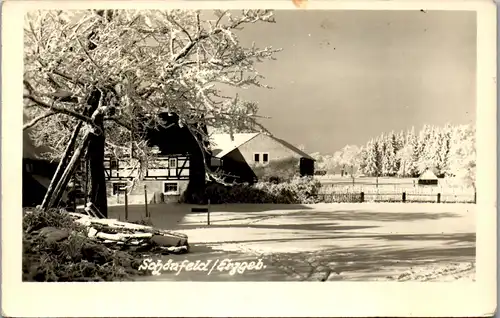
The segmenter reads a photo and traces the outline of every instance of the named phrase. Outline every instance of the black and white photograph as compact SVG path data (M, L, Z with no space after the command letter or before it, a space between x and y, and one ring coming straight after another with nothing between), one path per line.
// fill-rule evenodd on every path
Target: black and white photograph
M164 7L107 5L99 7L45 5L23 7L22 14L22 64L13 78L12 104L2 126L20 121L22 69L22 138L22 155L11 156L6 146L2 148L3 194L17 175L19 202L8 203L17 210L2 212L22 216L21 223L4 224L2 229L22 227L17 248L22 250L22 283L80 283L84 286L107 282L135 284L161 282L165 291L172 282L206 282L245 283L285 282L318 283L322 289L341 283L390 283L393 289L413 283L433 283L453 290L454 286L477 286L479 279L496 281L495 276L484 277L478 264L479 226L495 223L496 159L495 50L479 48L495 36L481 39L479 8L487 21L494 19L495 5L475 5L455 10L426 5L374 10L358 6L354 9L321 8L320 1L283 1L286 5L230 5L219 3ZM490 239L483 238L484 250L496 250L490 224ZM497 308L486 298L479 314ZM4 128L2 140L20 133L20 124L7 137ZM177 296L190 297L192 286ZM485 266L495 266L494 259Z

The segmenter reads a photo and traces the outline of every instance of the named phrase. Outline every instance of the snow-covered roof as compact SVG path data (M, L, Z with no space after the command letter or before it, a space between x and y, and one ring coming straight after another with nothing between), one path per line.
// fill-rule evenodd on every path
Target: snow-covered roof
M313 157L296 147L284 140L273 136L269 136L280 143L286 147L290 149L300 155L301 157L306 158L311 160L316 161Z
M219 134L211 134L212 151L213 155L218 158L222 158L223 157L232 151L238 148L249 141L257 136L262 133L239 133L233 134L233 140L229 133L223 133ZM280 143L284 146L297 153L302 157L314 160L312 157L296 147L287 142L283 140L270 135L267 135L271 138Z
M220 134L212 134L210 138L211 139L213 155L218 158L222 158L230 152L236 149L247 142L256 137L260 133L241 133L233 134L233 139L229 133L222 133Z
M420 175L419 179L422 180L434 180L438 179L438 178L431 169L427 169Z

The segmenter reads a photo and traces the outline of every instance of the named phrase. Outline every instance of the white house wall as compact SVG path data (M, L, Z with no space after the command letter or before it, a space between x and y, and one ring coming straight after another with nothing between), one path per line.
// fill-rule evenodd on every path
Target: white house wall
M148 204L153 204L155 201L154 197L155 193L162 193L163 191L165 182L175 182L178 186L178 194L165 196L165 200L170 201L177 201L186 190L190 181L184 180L146 180L137 182L136 186L128 193L127 198L128 204L145 204L146 198L144 191L144 185L146 189ZM125 201L125 196L123 193L113 194L113 183L126 183L126 181L108 181L106 184L108 205L123 205Z
M287 159L292 158L300 159L302 157L297 153L276 140L264 134L260 134L246 143L242 145L238 148L245 160L250 166L254 166L254 153L268 153L269 157L269 162L283 160ZM260 157L262 163L262 154Z

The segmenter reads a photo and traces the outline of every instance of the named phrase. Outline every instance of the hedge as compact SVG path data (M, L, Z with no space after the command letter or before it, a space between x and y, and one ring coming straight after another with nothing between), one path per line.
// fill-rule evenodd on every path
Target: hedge
M318 195L321 184L311 178L305 177L303 178L295 178L288 182L277 183L275 182L260 182L253 185L246 184L224 185L217 183L213 183L206 186L204 190L189 195L181 196L180 203L199 204L206 204L210 200L210 204L228 204L241 203L254 204L258 203L279 204L305 204L318 203Z

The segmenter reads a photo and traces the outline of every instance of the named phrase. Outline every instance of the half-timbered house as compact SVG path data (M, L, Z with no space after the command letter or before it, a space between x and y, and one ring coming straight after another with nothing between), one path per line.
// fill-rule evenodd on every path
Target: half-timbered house
M174 201L187 192L193 192L205 185L205 167L202 150L197 141L189 129L178 125L178 116L165 114L161 116L165 123L162 127L147 129L146 136L149 146L155 148L156 152L155 160L148 163L146 169L142 170L142 178L137 182L139 170L132 162L125 159L119 160L108 153L104 162L107 185L108 203L123 203L126 187L132 184L132 180L136 180L135 186L128 192L128 201L133 204L144 203L147 197L148 203L163 200ZM207 153L206 158L210 157Z

